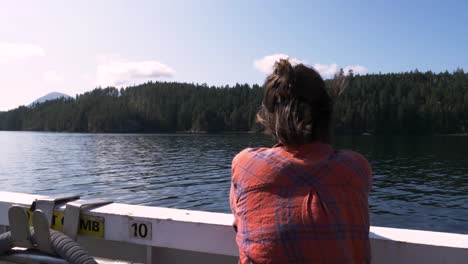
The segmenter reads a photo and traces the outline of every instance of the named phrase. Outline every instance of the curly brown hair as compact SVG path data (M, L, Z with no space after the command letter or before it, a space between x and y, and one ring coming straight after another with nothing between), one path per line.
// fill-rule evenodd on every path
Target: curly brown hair
M330 143L331 133L331 123L333 108L333 101L327 91L325 83L319 73L311 67L300 64L292 66L287 59L282 59L275 63L274 70L266 79L264 85L264 95L262 104L256 116L256 122L264 128L265 133L272 136L281 143L288 146L305 144L311 142L318 141L326 143Z

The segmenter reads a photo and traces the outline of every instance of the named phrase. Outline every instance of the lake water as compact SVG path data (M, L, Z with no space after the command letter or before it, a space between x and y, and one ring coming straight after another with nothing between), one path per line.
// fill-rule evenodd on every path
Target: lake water
M230 183L230 167L233 156L244 148L252 146L271 146L272 142L262 135L242 134L215 135L101 134L35 133L31 132L0 132L0 190L49 195L66 194L80 194L84 198L107 198L126 203L230 213L228 198ZM374 175L373 188L370 199L371 225L451 232L468 234L468 137L445 136L423 137L336 136L334 147L355 150L365 155L372 164Z

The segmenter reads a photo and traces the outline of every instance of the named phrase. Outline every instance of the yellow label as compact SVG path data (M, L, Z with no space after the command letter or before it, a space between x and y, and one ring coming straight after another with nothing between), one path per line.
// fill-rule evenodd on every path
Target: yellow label
M80 235L84 235L102 238L104 237L104 218L84 215L80 215L79 227L78 234ZM51 228L58 231L63 231L64 216L64 212L60 211L54 211L52 219L52 223ZM28 214L29 224L32 225L32 213L28 207L26 210Z

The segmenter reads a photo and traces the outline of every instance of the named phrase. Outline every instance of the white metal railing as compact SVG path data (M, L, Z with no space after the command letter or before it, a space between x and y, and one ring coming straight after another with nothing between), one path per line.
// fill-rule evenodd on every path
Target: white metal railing
M79 234L100 239L146 246L201 252L211 254L230 256L238 256L238 250L235 241L235 233L232 227L233 216L228 214L133 205L114 203L93 209L85 211L81 219ZM373 263L468 263L468 235L425 231L378 227L372 226L370 236L372 249ZM0 226L8 225L7 211L13 205L19 205L29 207L34 200L44 196L7 192L0 192ZM55 209L54 218L54 227L58 229L62 227L63 210L65 205Z

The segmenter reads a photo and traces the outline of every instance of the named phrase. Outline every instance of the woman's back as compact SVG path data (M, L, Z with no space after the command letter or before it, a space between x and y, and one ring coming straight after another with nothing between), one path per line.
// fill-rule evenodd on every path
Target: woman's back
M279 145L272 148L246 149L237 155L233 161L231 200L238 230L236 239L240 250L241 263L370 263L369 234L369 216L367 199L371 180L371 170L367 161L360 155L351 151L335 151L326 143L310 143L299 147L287 147Z
M371 184L371 168L366 159L359 154L352 151L335 151L330 145L332 117L334 101L331 95L335 97L341 93L346 83L339 77L332 87L327 89L325 82L313 68L301 64L293 66L286 60L281 60L275 64L273 73L268 76L264 85L264 97L257 115L257 123L264 128L266 134L270 135L280 143L272 148L252 148L242 151L233 159L230 201L234 216L241 263L370 263L368 197Z

